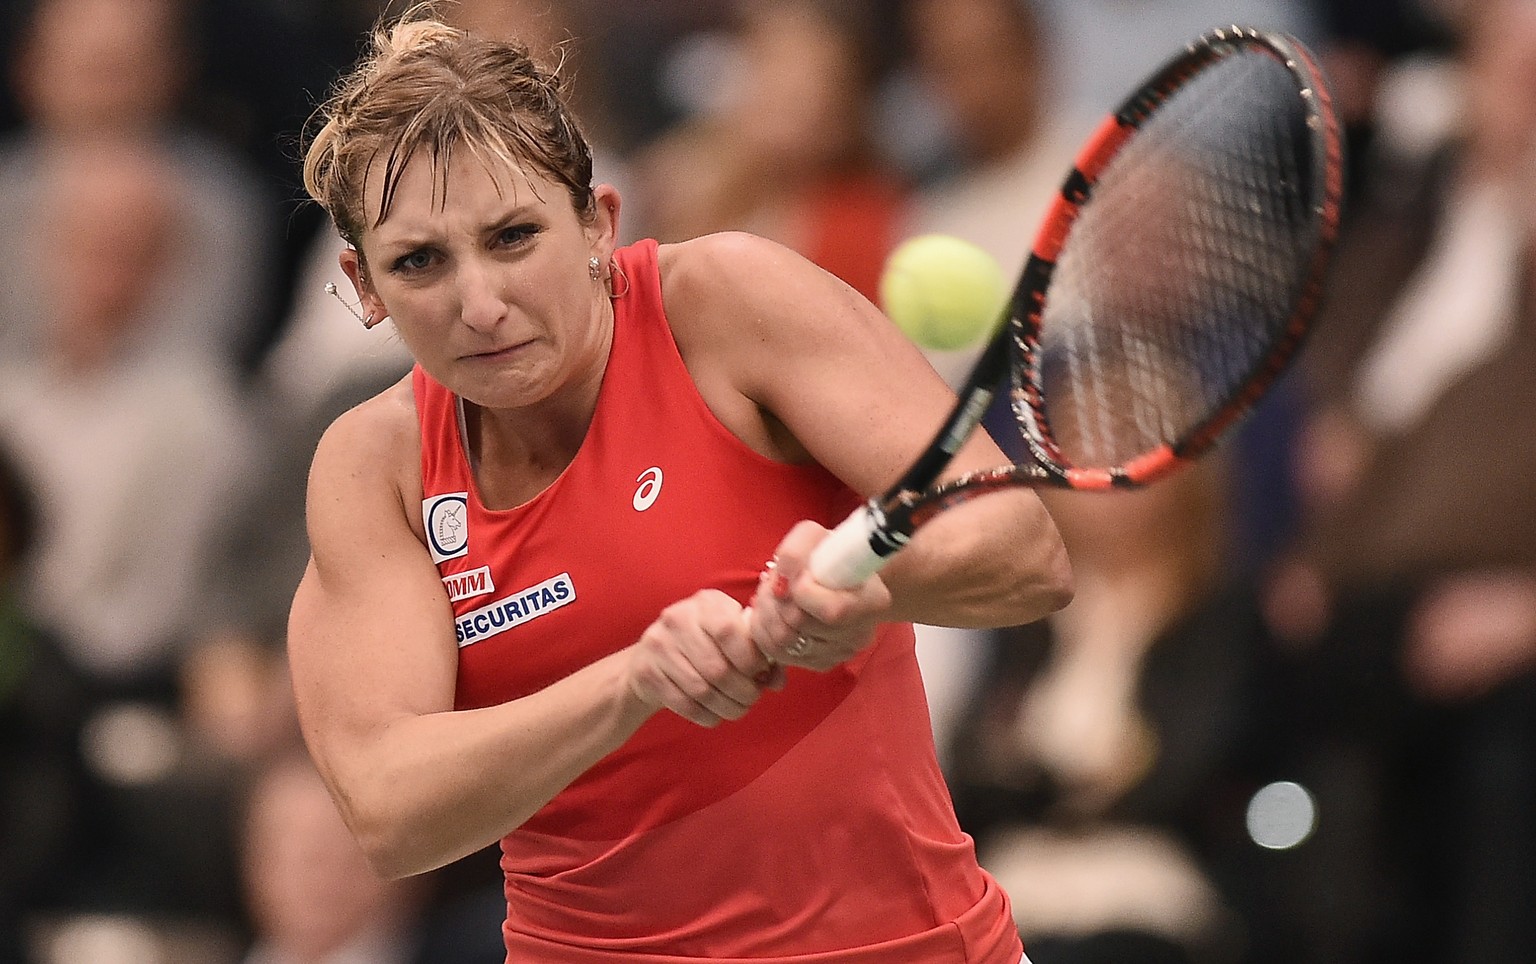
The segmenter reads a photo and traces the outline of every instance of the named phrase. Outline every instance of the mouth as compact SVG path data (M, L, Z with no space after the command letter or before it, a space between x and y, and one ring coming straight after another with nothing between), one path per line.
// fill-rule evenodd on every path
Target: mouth
M532 340L528 340L501 347L472 353L461 356L462 360L473 362L493 362L509 360L514 357L532 344Z

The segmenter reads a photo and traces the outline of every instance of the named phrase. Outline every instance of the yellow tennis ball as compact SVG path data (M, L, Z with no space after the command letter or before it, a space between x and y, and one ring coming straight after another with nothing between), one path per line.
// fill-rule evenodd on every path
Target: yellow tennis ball
M883 310L912 341L923 348L952 351L972 346L993 331L1008 296L1007 282L997 261L980 246L950 235L931 234L914 237L898 245L888 257L878 289Z

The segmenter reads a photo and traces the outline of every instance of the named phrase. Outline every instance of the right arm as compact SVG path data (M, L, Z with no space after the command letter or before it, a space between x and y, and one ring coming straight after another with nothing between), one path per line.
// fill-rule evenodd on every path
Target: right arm
M393 877L424 872L481 849L521 824L570 782L622 743L659 708L667 707L703 725L740 717L761 692L751 677L766 668L745 635L739 606L723 594L702 592L667 608L638 642L524 698L481 709L454 711L457 652L449 604L436 567L411 524L406 494L419 445L408 386L400 386L340 418L319 444L310 478L308 519L313 556L294 598L288 641L299 718L307 744L349 826L380 873Z

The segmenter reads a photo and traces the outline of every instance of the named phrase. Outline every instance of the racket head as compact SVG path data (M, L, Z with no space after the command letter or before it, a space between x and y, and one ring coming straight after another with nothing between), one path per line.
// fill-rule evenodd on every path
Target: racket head
M1085 144L1036 236L1033 251L1013 295L1005 328L1013 410L1031 457L1030 481L1078 489L1146 485L1207 451L1258 402L1302 344L1319 305L1343 198L1343 145L1323 75L1311 53L1292 37L1237 27L1208 32L1161 68L1101 124ZM974 380L1000 379L995 357L990 371L977 370Z
M1343 200L1343 145L1324 76L1310 52L1290 36L1234 27L1208 32L1163 66L1102 123L1084 145L1035 238L997 336L988 344L931 444L892 487L845 520L812 555L812 572L826 585L853 585L877 570L933 516L979 495L1025 485L1097 490L1149 485L1203 454L1260 400L1299 349L1317 312ZM1001 391L1007 392L1027 457L1022 462L935 483Z

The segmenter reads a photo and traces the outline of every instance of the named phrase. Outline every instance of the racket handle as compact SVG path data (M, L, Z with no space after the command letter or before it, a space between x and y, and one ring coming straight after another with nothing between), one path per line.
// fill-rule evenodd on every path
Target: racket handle
M856 587L882 568L890 559L890 554L881 555L872 548L871 539L878 528L878 522L870 506L866 504L856 509L814 548L809 559L810 574L823 586L840 589Z

